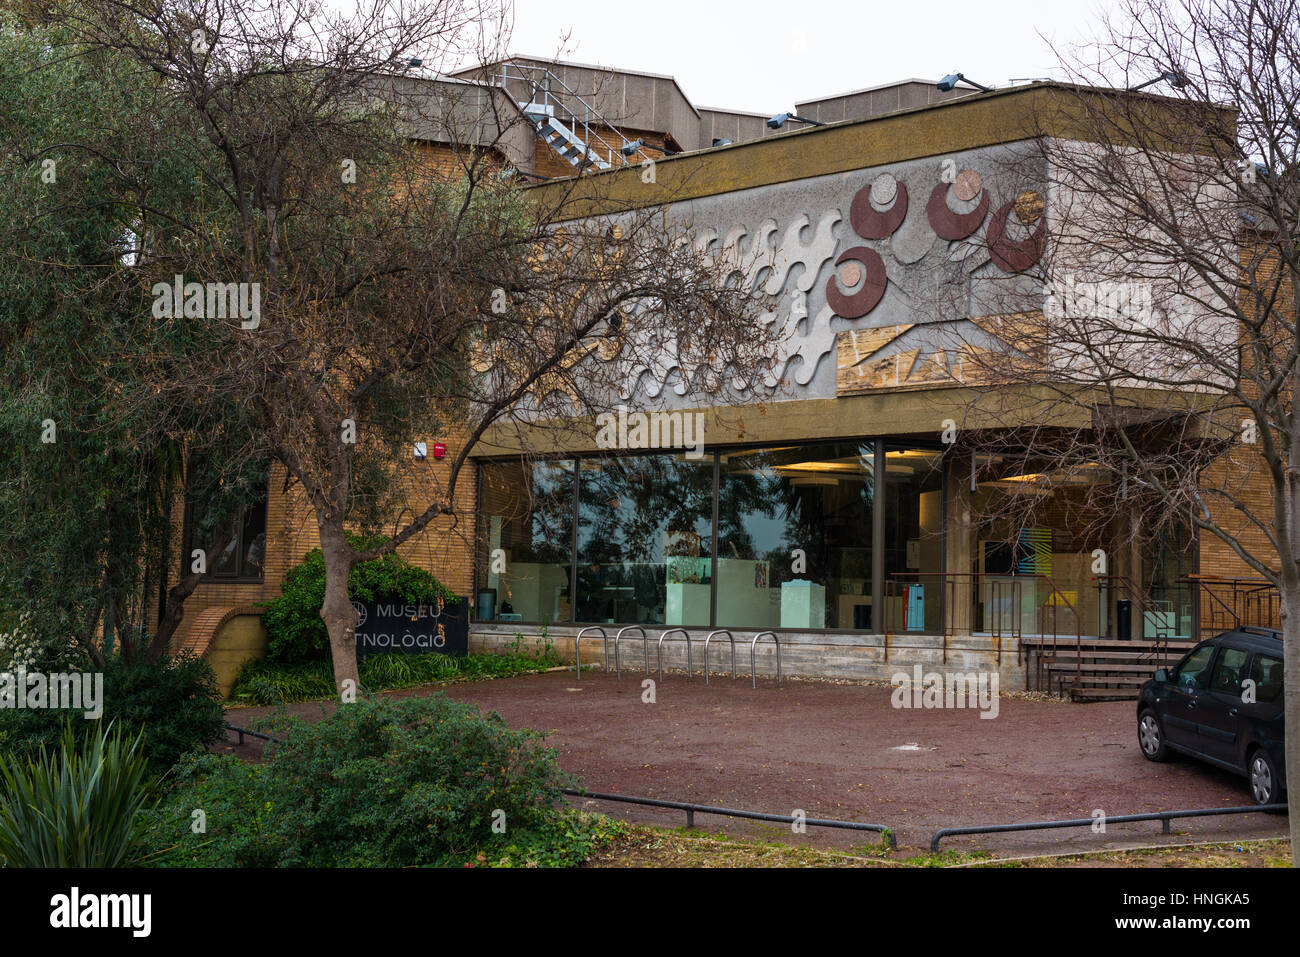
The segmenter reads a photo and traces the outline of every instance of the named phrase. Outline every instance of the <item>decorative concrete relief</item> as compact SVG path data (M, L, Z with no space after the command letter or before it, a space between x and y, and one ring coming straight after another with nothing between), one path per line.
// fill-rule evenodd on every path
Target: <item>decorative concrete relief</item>
M796 263L803 268L796 281L797 288L805 292L811 290L822 265L834 256L837 245L834 228L842 219L839 209L830 209L823 214L809 242L805 244L801 236L811 225L808 215L803 213L788 225L777 248L772 263L772 270L763 289L769 295L776 295L786 288L787 279Z
M1043 200L1036 191L1028 190L1020 194L1015 201L1004 204L994 214L990 223L987 236L990 258L1003 272L1014 273L1022 272L1037 263L1045 251L1046 243L1046 218L1043 214ZM1027 228L1032 227L1032 231L1025 239L1013 240L1008 237L1008 219L1013 209L1020 224Z
M908 210L908 193L906 185L896 180L891 174L883 173L856 194L850 206L850 221L856 233L864 239L885 239L894 233L906 218ZM875 201L888 208L879 211L873 204L873 189L875 194Z
M968 202L978 195L979 201L975 208L965 213L954 212L949 206L948 195L955 185L941 181L932 191L926 209L927 219L937 236L950 241L958 241L972 237L983 223L989 207L989 194L983 187L977 173L973 171L963 171L958 178L972 172L974 178L966 180L963 192L969 193L972 185L975 190L974 195L969 195L964 201Z
M847 286L853 286L861 282L862 288L851 295L842 294L837 287L837 277L833 276L827 280L825 292L828 304L834 314L847 319L858 319L870 313L883 298L888 282L884 262L878 253L866 247L858 246L845 251L836 261L836 266L844 266L838 278Z
M692 248L721 269L727 282L776 297L775 308L756 317L763 328L776 324L782 333L769 372L758 382L729 382L730 389L740 394L757 387L809 386L825 356L837 349L836 392L967 381L971 357L1008 351L996 327L966 317L979 310L974 289L1026 271L1045 253L1046 221L1041 194L1028 189L989 215L994 203L990 188L978 171L965 167L932 187L933 167L913 163L903 171L882 171L847 197L847 223L841 208L823 206L820 213L798 212L784 221L762 215L763 197L745 196L720 208L758 212L756 229L734 222L723 232L711 227L694 233ZM639 392L656 399L669 384L678 395L686 395L692 381L717 381L725 369L683 367L677 343L660 330L643 330L636 341L623 340L617 357L629 373L621 378L623 400ZM929 191L924 208L910 206L910 193ZM813 195L835 201L823 186Z

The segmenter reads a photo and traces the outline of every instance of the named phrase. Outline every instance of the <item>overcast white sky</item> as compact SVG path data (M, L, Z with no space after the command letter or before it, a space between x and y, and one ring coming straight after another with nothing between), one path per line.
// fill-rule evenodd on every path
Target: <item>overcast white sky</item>
M855 90L910 77L933 79L957 70L986 85L1003 86L1009 79L1055 75L1057 58L1050 47L1083 43L1095 35L1099 12L1112 5L1113 0L841 0L621 0L592 4L568 0L516 0L512 53L551 57L560 52L563 35L570 34L562 59L672 75L695 106L722 107L770 114L790 109L796 101Z

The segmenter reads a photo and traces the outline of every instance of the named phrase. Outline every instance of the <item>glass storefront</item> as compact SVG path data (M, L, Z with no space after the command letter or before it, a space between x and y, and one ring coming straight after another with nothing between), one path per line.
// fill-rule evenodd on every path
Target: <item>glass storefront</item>
M578 460L577 620L581 622L707 626L710 620L713 468L712 457L692 460L679 453Z
M476 619L538 623L625 624L753 629L876 631L939 629L942 621L941 586L915 581L890 622L873 611L881 589L873 579L873 543L882 530L884 572L942 572L942 454L936 450L858 440L834 443L726 450L691 459L679 452L527 462L481 462ZM886 465L884 529L876 529L877 453Z
M871 631L871 551L874 498L874 441L721 453L720 457L717 619L718 627L813 630L832 629Z
M573 503L573 461L497 463L483 470L480 489L481 515L479 554L480 581L475 608L477 619L544 623L572 621L570 596L574 518Z

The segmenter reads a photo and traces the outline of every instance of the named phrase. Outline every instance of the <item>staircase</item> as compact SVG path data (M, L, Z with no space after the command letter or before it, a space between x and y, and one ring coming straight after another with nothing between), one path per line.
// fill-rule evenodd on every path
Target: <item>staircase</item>
M604 159L554 115L554 106L534 102L522 106L523 113L535 126L540 137L553 149L579 170L592 166L602 170L611 168L611 163Z
M1074 700L1086 701L1136 699L1140 688L1158 669L1174 664L1196 644L1192 640L1086 638L1080 639L1045 636L1021 636L1021 647L1026 654L1027 672L1036 690L1068 695Z
M608 170L614 164L616 152L629 163L639 164L653 158L643 150L641 141L631 142L589 103L558 76L543 66L508 61L493 79L506 89L527 92L527 98L519 101L520 109L546 144L580 172L589 168ZM602 129L622 142L613 147L597 132Z

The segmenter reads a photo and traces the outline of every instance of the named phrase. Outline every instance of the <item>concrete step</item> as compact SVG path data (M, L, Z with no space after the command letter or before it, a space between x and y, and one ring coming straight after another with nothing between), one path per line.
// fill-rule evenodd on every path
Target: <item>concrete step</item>
M1102 638L1085 638L1078 645L1084 649L1100 648L1140 650L1148 649L1157 645L1167 645L1171 650L1176 649L1190 650L1198 642L1191 640L1179 640L1157 641L1153 639L1136 639L1130 640ZM1021 646L1030 648L1050 650L1053 646L1052 637L1026 636L1020 639ZM1068 649L1072 650L1077 646L1074 637L1058 636L1055 642L1056 651Z
M1122 700L1127 699L1136 700L1138 696L1138 690L1134 688L1069 688L1069 693L1071 698L1075 700Z

